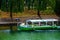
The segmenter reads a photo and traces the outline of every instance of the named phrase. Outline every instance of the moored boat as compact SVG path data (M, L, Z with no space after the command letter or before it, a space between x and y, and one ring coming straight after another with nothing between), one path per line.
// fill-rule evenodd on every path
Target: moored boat
M58 25L58 19L33 19L35 20L30 19L28 20L25 21L27 22L19 24L18 26L18 30L46 30L53 29L57 29Z

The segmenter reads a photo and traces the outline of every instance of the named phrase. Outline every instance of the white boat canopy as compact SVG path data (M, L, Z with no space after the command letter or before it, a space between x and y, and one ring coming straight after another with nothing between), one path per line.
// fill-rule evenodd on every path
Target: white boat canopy
M51 21L58 21L58 19L33 19L35 20L30 19L30 20L25 21L28 22L45 22L48 21L46 22Z

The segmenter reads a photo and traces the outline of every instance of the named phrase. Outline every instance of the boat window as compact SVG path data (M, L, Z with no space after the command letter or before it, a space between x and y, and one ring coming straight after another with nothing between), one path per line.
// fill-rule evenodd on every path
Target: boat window
M47 22L47 25L52 26L52 22Z
M29 21L28 24L31 25L33 23Z
M46 22L40 22L40 26L42 26L46 25Z
M39 22L34 22L34 26L35 26L39 25Z
M60 21L58 21L58 26L60 26Z
M58 25L58 22L56 21L54 21L54 25Z
M55 25L60 26L60 21L55 21L54 23Z

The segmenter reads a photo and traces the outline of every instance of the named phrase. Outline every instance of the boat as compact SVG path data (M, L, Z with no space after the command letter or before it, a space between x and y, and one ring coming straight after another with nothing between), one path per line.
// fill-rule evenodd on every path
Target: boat
M26 20L25 23L22 23L18 25L18 30L46 30L53 29L57 29L58 21L58 19L28 19L30 20Z

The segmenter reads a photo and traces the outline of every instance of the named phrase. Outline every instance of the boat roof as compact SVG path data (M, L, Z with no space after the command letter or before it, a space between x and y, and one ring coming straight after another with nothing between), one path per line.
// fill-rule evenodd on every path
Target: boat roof
M25 22L41 22L52 21L58 21L58 19L33 19L35 20L30 19Z

